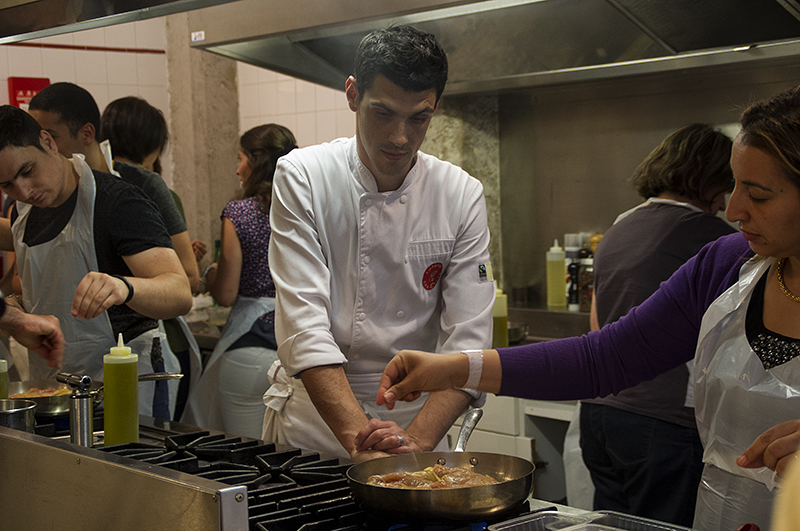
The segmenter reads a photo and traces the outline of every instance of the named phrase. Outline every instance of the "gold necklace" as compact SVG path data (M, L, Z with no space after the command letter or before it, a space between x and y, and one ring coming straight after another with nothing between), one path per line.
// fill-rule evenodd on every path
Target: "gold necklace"
M788 258L782 258L777 262L776 271L776 275L780 289L788 298L796 302L800 302L800 298L791 292L785 285L782 273L782 269L785 262Z

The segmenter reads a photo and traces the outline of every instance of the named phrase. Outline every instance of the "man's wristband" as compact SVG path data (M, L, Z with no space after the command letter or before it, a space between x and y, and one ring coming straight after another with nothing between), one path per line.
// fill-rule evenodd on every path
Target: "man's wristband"
M483 364L483 349L468 349L461 352L466 355L467 355L469 363L469 375L467 381L462 389L471 390L477 390L481 380Z
M125 284L129 291L128 295L124 301L117 305L123 305L128 303L133 298L134 294L134 289L132 283L124 277L120 275L114 274L109 275L120 280Z

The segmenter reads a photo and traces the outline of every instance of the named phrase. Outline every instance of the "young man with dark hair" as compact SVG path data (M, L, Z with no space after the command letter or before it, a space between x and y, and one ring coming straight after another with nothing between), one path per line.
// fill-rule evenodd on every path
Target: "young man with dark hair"
M393 453L419 452L445 448L443 437L456 418L480 395L457 390L431 394L425 405L407 404L390 411L373 405L382 369L394 353L403 348L430 347L431 351L449 351L491 345L494 290L488 251L489 235L482 184L459 168L418 151L440 99L447 77L447 58L434 37L408 26L395 26L368 34L359 46L354 73L345 84L348 107L356 113L356 137L293 151L279 160L274 180L269 258L277 295L276 326L279 360L272 368L263 439L340 455L360 461Z
M139 355L140 371L177 370L179 366L167 346L161 344L158 320L188 313L192 300L188 282L155 206L139 189L114 176L91 170L81 157L63 158L52 136L29 115L17 107L0 106L0 188L18 202L12 215L11 228L25 311L39 314L52 314L59 318L66 341L62 370L102 379L104 354L117 343L118 333ZM169 396L155 395L155 388L151 385L140 389L140 412L168 419L177 385L170 386ZM31 379L47 379L54 375L39 356L29 356Z

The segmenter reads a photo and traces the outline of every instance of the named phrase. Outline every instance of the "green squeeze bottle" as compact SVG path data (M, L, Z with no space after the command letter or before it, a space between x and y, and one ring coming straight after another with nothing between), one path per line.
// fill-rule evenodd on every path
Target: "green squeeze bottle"
M132 352L129 347L124 346L122 334L119 334L118 345L111 348L109 354L104 355L104 445L108 446L139 441L138 391L138 355Z
M0 359L0 399L8 399L8 386L9 382L8 375L7 360L3 359Z

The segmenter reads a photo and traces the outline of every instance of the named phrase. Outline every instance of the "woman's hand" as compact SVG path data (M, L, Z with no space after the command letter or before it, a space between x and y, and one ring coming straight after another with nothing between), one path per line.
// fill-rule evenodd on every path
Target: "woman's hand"
M784 474L789 464L795 459L794 455L800 446L800 418L781 423L765 431L754 441L736 461L741 468L759 468L764 466L776 472L780 478Z
M437 354L418 351L405 350L400 352L389 362L382 376L377 396L377 405L386 405L387 409L392 409L396 400L413 401L420 397L421 392L440 391L462 386L466 383L469 373L469 363L467 357L461 353L451 354Z
M361 452L372 450L384 452L388 454L397 454L417 452L421 452L422 448L417 444L416 440L394 422L372 418L365 427L360 430L355 439L356 451Z

